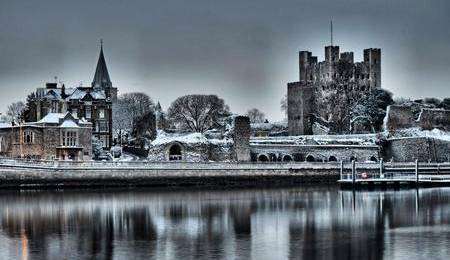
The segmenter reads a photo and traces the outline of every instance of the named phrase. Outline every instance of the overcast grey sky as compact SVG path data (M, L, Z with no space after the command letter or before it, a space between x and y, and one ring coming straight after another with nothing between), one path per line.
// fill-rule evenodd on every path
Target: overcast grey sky
M450 0L379 0L375 1L349 0L257 0L142 0L130 1L112 0L106 1L80 0L74 1L54 0L27 1L23 0L0 0L0 111L4 111L10 102L24 99L28 93L50 81L56 76L68 86L90 85L98 56L100 38L104 38L104 50L112 82L121 92L144 91L156 101L160 100L164 110L180 95L196 93L212 93L224 98L234 112L242 113L253 107L261 109L274 121L283 118L278 103L286 91L286 83L298 80L298 50L311 50L323 60L323 46L329 43L329 20L334 20L334 42L344 51L355 51L355 60L361 60L363 48L376 47L382 49L382 86L398 96L417 97L433 96L438 97L450 96Z

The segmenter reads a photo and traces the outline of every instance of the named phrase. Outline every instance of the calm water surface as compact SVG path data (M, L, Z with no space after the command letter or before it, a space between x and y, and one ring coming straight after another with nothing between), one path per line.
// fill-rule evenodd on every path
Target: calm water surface
M194 259L338 259L450 259L450 188L438 188L377 191L344 191L334 186L317 186L313 187L265 189L245 189L226 191L162 191L150 190L128 191L28 191L22 192L6 191L0 192L0 259Z

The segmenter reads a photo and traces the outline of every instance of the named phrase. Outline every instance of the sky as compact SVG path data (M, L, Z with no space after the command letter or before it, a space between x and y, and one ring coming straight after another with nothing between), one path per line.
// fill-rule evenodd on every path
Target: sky
M356 61L362 60L363 48L382 48L382 87L394 93L394 97L408 97L412 98L433 97L450 97L450 0L379 0L375 1L349 0L229 0L225 1L213 0L110 0L106 1L80 0L75 1L59 0L26 1L22 0L0 0L0 111L5 112L8 104L14 101L25 100L27 94L56 79L69 87L83 85L90 86L99 54L100 38L104 43L104 52L113 85L119 89L119 93L134 92L145 92L166 109L177 97L188 94L215 94L223 98L234 113L243 113L254 107L262 110L271 121L281 120L280 100L286 92L287 84L298 80L298 50L310 50L323 61L324 46L330 43L329 22L333 20L334 44L340 46L341 51L354 51Z

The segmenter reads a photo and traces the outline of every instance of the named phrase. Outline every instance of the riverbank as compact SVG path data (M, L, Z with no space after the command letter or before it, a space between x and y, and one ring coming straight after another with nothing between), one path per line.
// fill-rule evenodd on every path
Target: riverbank
M0 187L16 187L20 188L33 187L81 187L112 186L222 186L255 186L292 185L304 183L335 183L339 178L341 170L345 172L351 171L351 164L329 163L227 163L160 163L138 162L56 162L34 161L2 160L0 164ZM378 164L372 163L359 163L355 166L361 171L374 172L378 171Z

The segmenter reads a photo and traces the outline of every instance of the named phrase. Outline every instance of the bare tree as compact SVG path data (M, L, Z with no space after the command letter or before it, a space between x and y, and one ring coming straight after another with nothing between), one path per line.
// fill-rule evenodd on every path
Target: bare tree
M25 109L25 105L24 102L20 101L18 101L10 104L7 109L7 114L8 120L13 121L17 121L19 120L23 110Z
M262 123L264 122L266 118L265 119L265 114L256 108L254 108L247 111L247 115L249 118L251 123Z
M116 134L121 138L122 134L127 132L131 134L133 122L135 118L141 117L147 113L154 111L154 104L151 98L147 94L139 92L134 92L132 93L126 93L119 96L116 103L113 106L113 127Z
M286 118L287 118L287 112L288 108L287 101L287 94L286 94L281 98L280 103L280 108Z
M225 105L224 100L214 95L188 95L177 98L168 109L168 117L174 126L180 129L196 132L204 132L207 130L221 125L221 119L225 116L229 115L229 109L227 105Z

